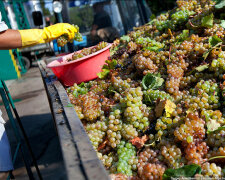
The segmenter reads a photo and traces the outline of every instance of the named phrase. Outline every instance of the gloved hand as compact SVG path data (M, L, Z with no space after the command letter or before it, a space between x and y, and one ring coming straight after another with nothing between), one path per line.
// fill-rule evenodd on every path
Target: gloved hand
M74 26L67 23L59 23L48 27L46 27L43 29L35 29L23 30L19 30L19 31L21 35L22 43L22 47L24 47L38 44L42 43L46 43L58 38L62 35L67 35L68 37L68 41L72 41L75 35L78 31Z

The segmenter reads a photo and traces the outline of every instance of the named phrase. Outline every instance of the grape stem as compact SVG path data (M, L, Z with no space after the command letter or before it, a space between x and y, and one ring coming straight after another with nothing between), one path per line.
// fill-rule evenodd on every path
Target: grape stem
M194 27L199 27L194 25L193 25L191 21L190 20L188 21L191 26Z
M153 146L154 148L155 145L155 141L150 144L146 144L143 146L148 147Z
M172 47L170 45L169 54L169 63L171 58L171 53Z
M225 158L225 156L217 156L209 158L206 162L209 161L216 159L218 159Z

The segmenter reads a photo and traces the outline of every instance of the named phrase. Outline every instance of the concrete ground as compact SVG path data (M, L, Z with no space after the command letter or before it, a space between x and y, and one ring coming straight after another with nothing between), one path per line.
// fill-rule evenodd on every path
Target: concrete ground
M12 97L15 102L15 105L29 139L31 146L36 158L44 180L64 180L66 176L64 167L58 138L57 136L49 106L48 100L46 94L41 77L38 67L36 66L31 68L21 79L17 80L10 81L6 81L8 87ZM1 96L0 99L0 108L3 113L3 117L6 121L6 128L12 151L12 154L15 150L16 144L16 139L14 135L13 131L8 119L5 109L2 103ZM23 161L21 156L19 156L15 163L13 174L17 180L25 180L29 179L27 175L26 170L24 166ZM32 169L36 177L36 172L34 168ZM1 175L0 178L2 180Z

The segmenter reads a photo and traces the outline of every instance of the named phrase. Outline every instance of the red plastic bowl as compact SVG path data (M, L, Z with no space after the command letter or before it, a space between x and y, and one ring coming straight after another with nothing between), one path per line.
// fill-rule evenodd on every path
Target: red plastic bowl
M101 50L89 55L73 61L68 62L67 59L72 58L73 53L67 55L62 57L59 59L52 62L47 65L47 67L52 69L53 72L60 81L66 86L71 86L75 83L80 84L78 83L89 81L94 79L97 78L97 73L101 72L102 67L105 63L105 62L110 55L110 53L109 49L112 45L110 43L108 46ZM76 52L78 53L82 50L78 51Z

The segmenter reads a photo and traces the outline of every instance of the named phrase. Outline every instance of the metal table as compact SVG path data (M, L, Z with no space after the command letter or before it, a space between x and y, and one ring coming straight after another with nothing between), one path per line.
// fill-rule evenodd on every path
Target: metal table
M38 62L39 67L47 94L49 102L55 125L58 135L64 160L64 164L67 172L67 180L110 180L109 176L100 160L99 160L95 151L84 128L73 107L69 107L70 101L68 97L65 89L62 85L57 79L54 75L52 71L46 67L46 63L58 58L53 58L46 60L42 60Z

